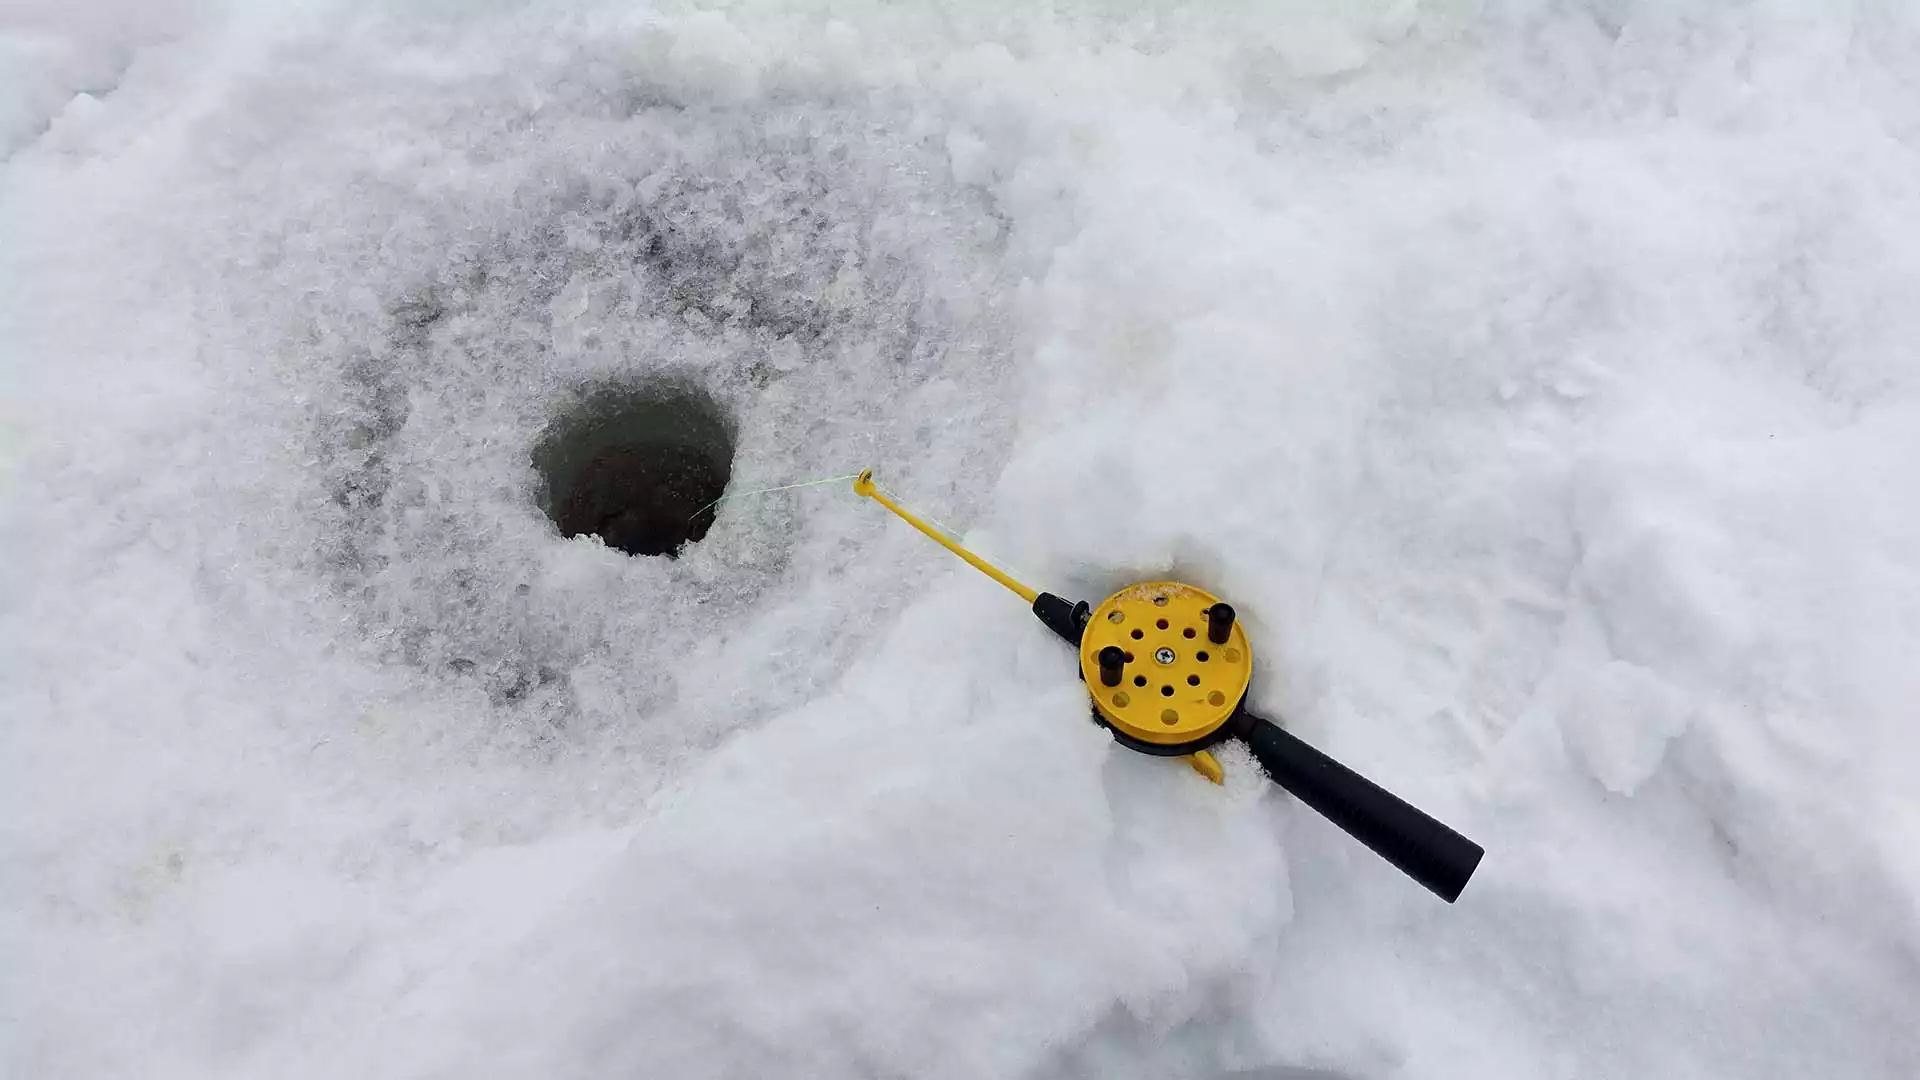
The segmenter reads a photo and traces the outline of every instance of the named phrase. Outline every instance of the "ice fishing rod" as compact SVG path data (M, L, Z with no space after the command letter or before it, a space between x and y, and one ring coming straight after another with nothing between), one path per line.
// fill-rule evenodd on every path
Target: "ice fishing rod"
M1080 672L1091 697L1094 718L1125 748L1154 756L1181 757L1213 783L1222 783L1224 771L1209 749L1230 738L1247 745L1270 779L1445 901L1456 901L1485 853L1479 845L1248 709L1245 700L1252 673L1252 646L1232 606L1200 588L1176 581L1144 581L1119 590L1095 607L1027 587L909 511L875 486L870 468L854 479L855 494L870 498L1023 599L1043 624L1079 651Z

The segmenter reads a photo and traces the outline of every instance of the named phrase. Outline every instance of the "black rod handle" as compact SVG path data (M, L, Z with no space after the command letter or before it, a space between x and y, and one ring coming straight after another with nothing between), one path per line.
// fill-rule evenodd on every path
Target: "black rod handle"
M1272 780L1447 902L1454 903L1481 861L1484 848L1270 722L1242 711L1234 734L1246 744Z

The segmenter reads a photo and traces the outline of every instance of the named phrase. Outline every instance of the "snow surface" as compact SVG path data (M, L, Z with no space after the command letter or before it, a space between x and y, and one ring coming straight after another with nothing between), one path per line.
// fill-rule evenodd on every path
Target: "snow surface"
M1920 1073L1920 486L1920 13L1902 2L1315 2L1204 5L506 3L74 4L32 0L0 15L0 968L0 1072L11 1077L1910 1077ZM1179 575L1234 599L1262 652L1254 699L1298 732L1485 844L1489 856L1458 906L1441 904L1227 755L1227 787L1116 748L1088 722L1069 658L1009 596L839 486L735 500L682 560L633 559L557 535L533 508L528 448L567 393L593 377L660 370L695 376L739 418L738 489L880 467L881 480L1038 584L1088 599L1144 575Z

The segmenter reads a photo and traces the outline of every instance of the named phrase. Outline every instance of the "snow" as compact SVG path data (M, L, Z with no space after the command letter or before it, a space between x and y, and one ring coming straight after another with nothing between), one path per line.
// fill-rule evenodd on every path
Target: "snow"
M1920 1072L1920 800L1911 781L1920 695L1920 378L1919 16L1886 3L1300 3L1193 8L859 3L63 5L32 0L0 20L0 1071L16 1076L1907 1077ZM638 559L557 535L535 509L528 451L553 411L593 378L658 371L697 379L739 420L736 491L877 467L884 484L1040 586L1091 600L1147 576L1190 579L1234 600L1257 644L1260 709L1486 846L1487 860L1457 905L1442 905L1226 753L1227 786L1116 748L1089 722L1070 658L1012 598L839 485L726 501L712 533L678 560Z

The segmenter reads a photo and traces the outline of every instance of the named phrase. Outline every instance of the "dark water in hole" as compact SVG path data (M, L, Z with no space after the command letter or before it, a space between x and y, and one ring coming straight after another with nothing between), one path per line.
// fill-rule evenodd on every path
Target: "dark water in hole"
M563 536L597 535L609 546L632 555L675 555L683 545L703 539L716 520L711 504L722 496L731 477L734 438L727 412L703 389L669 380L643 379L590 386L558 414L532 453L532 462L544 481L543 508Z
M608 545L633 555L672 555L682 544L703 539L716 517L710 504L723 493L729 476L715 465L710 455L692 446L656 445L618 445L600 450L574 477L571 494L555 508L553 518L564 536L597 535Z

